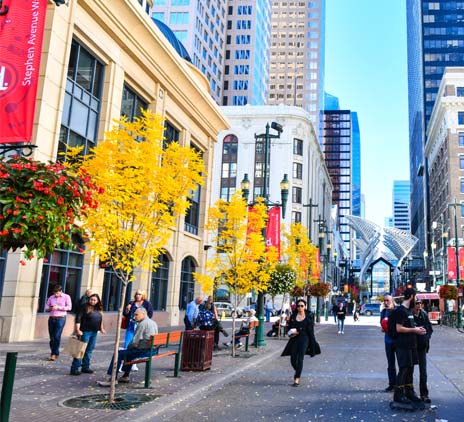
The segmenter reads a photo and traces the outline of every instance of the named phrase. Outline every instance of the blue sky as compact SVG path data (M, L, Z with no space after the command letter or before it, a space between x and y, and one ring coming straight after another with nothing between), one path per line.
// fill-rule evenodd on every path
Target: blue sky
M392 194L393 180L409 180L408 120L406 30L406 0L326 0L326 35L325 88L327 92L339 98L340 108L358 112L361 140L361 190L365 196L366 218L384 226L384 218L392 215Z

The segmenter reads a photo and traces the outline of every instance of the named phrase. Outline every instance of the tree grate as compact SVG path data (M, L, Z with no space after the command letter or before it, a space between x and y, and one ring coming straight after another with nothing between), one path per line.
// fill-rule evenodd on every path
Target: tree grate
M63 406L73 408L78 408L108 410L128 410L140 407L144 404L158 399L161 395L140 394L122 393L116 393L114 403L109 403L109 394L98 394L76 397L64 400L62 403Z

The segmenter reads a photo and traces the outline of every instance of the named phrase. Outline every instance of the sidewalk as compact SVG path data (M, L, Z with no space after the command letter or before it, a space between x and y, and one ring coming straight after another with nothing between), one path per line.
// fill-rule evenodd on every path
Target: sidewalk
M88 420L95 420L104 421L144 419L145 415L160 414L165 407L185 400L217 385L221 385L228 379L280 353L285 343L284 341L268 341L267 346L258 350L251 346L248 353L240 349L234 359L231 355L231 350L222 346L221 350L213 352L212 369L201 372L180 372L180 378L173 377L174 357L170 357L154 360L152 368L152 385L150 390L144 389L144 378L145 364L139 365L139 371L131 374L132 383L117 385L117 392L161 395L158 399L133 410L95 410L67 408L62 406L62 402L69 398L93 394L106 394L110 389L97 386L97 381L106 378L106 371L112 355L115 333L110 333L105 336L100 335L92 359L92 367L94 374L69 375L72 358L62 353L56 362L48 362L49 351L48 338L27 342L0 344L0 373L3 377L6 352L11 351L18 352L15 382L10 414L10 422L27 422L32 416L36 422L65 417L66 422ZM226 329L230 332L229 322L225 322ZM170 332L184 327L171 327ZM221 334L220 344L226 340ZM270 330L270 324L266 323L266 330ZM160 332L169 330L160 328Z
M241 420L259 419L266 414L269 421L279 420L274 412L278 412L287 419L296 416L295 404L306 412L324 413L323 421L342 420L339 412L369 422L384 420L435 421L435 417L450 422L464 420L464 410L461 405L464 401L464 336L447 327L434 326L431 351L428 358L429 386L433 403L439 407L436 412L405 414L391 411L387 405L392 396L383 392L386 382L386 363L378 317L363 317L355 324L350 316L346 319L344 335L338 334L332 317L326 322L322 316L321 323L316 325L316 336L322 348L322 356L305 361L303 385L296 391L289 386L292 372L288 358L279 358L287 339L265 338L267 345L259 351L252 347L249 352L239 351L237 357L233 358L228 348L213 353L212 369L204 372L181 372L179 378L173 378L174 357L153 360L152 389L143 389L144 365L140 365L140 370L132 374L133 383L117 385L117 392L156 395L160 397L134 410L95 410L67 408L62 406L63 401L70 398L94 394L106 394L110 389L97 386L96 381L104 379L112 353L114 333L99 337L93 358L94 375L68 376L72 358L62 355L57 362L47 362L49 354L48 338L25 343L0 344L0 377L3 373L6 351L19 351L10 418L12 422L63 420L67 422L80 421L168 421ZM256 401L257 390L266 397ZM223 323L230 333L230 321ZM315 419L307 414L304 422ZM270 329L271 324L267 322L265 332ZM221 337L220 344L226 339Z

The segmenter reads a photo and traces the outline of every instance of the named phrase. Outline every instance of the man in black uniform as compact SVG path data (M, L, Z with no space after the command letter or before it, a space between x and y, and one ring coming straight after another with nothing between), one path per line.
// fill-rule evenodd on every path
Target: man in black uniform
M416 327L424 327L426 330L426 334L422 336L417 336L417 348L418 360L420 375L420 394L421 398L424 403L431 403L427 386L427 361L426 355L429 350L429 343L433 330L433 329L427 314L422 308L422 304L420 300L416 300L414 311L414 319Z
M414 321L414 316L412 310L415 305L415 290L411 288L407 288L404 292L404 302L392 312L389 319L393 319L397 333L396 340L396 354L399 370L397 378L397 384L394 391L394 402L401 405L405 408L409 407L413 409L423 409L424 405L420 398L414 393L413 378L414 365L418 363L417 352L417 336L424 336L427 330L423 327L416 327Z

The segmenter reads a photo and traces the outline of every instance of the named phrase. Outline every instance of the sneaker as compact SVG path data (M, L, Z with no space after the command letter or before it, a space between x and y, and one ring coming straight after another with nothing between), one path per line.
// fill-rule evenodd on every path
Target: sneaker
M124 383L130 383L130 379L129 375L124 375L118 379L119 382Z
M344 334L344 331L341 331L341 334Z
M95 371L89 368L82 368L81 372L87 374L93 374L94 372Z
M50 358L49 356L48 361L55 361L57 357L56 355L50 355Z
M81 375L81 371L77 370L71 370L70 373L70 375L74 376L78 376Z
M338 331L338 334L341 334L341 331Z
M241 343L239 343L236 345L236 349L239 349L243 347L243 344Z
M140 370L139 369L136 364L133 364L131 370L136 372Z
M421 396L421 399L424 403L429 404L431 403L431 399L427 396Z
M105 387L110 387L111 385L111 379L106 379L108 380L98 381L97 380L97 384L100 386ZM116 380L115 383L116 386L118 384L118 380Z
M228 342L223 342L223 345L226 347L230 347Z
M394 391L394 386L389 385L384 391L386 392L390 392Z

